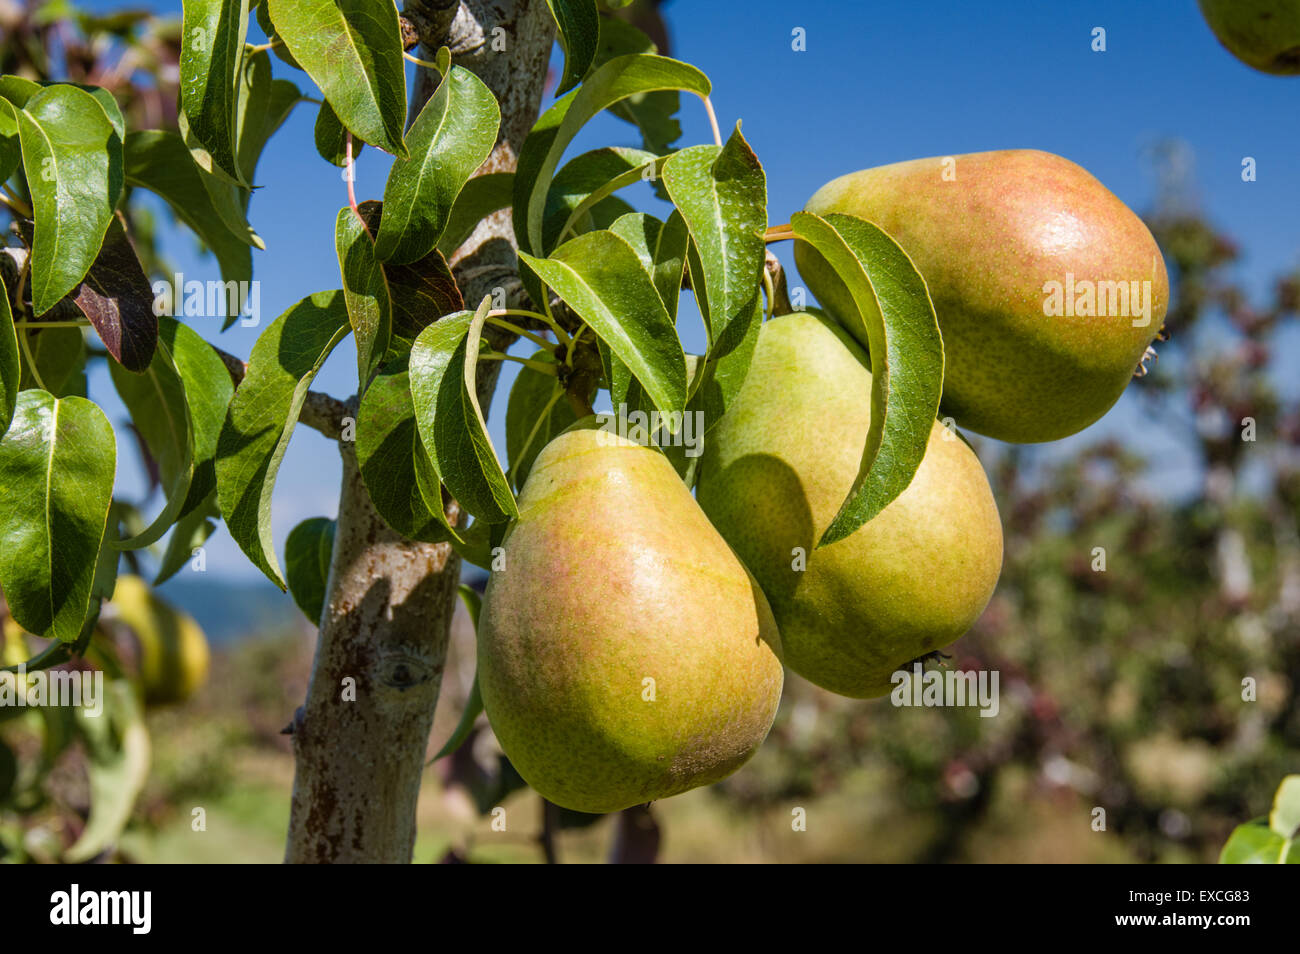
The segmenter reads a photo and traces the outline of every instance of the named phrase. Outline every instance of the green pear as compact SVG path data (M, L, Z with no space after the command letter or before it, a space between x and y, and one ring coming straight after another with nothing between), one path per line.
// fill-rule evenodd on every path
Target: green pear
M1002 533L997 509L984 470L962 438L935 422L924 459L908 489L878 515L843 540L814 549L855 482L869 427L871 378L864 351L830 318L806 311L777 318L762 326L748 376L727 412L707 437L696 494L704 511L758 579L771 604L781 635L784 662L790 669L826 689L850 697L869 698L890 692L892 674L912 661L954 641L972 625L991 597L1002 566Z
M806 206L813 214L845 213L869 220L889 232L910 256L927 282L943 336L946 364L942 409L963 427L1002 440L1024 443L1054 440L1076 433L1099 419L1117 401L1162 324L1168 299L1168 279L1161 253L1145 224L1089 173L1064 158L1040 151L1014 150L909 161L853 173L834 180L815 193ZM794 258L804 282L822 304L869 348L845 286L815 250L797 241Z
M543 796L564 808L591 813L612 812L716 782L740 767L764 740L775 715L783 681L778 632L767 602L753 578L709 522L663 453L590 426L590 418L554 438L535 459L518 501L519 517L503 542L502 565L491 574L484 598L478 638L478 678L486 713L501 746L522 777Z
M1222 45L1241 61L1262 72L1279 75L1300 75L1300 0L1200 0L1200 8L1207 23Z

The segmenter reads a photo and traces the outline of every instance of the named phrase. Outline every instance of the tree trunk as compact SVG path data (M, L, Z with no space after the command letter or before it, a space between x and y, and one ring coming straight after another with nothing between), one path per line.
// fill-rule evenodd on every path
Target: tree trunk
M327 595L306 703L294 717L293 736L296 765L286 856L288 862L410 862L416 831L416 808L429 734L439 693L461 562L448 545L412 542L391 531L374 510L359 475L352 444L340 442L343 475ZM518 150L537 116L553 38L553 25L545 0L407 0L404 25L421 40L423 58L432 59L439 46L449 46L455 63L475 72L496 94L503 114L497 146L479 173L513 171ZM504 288L510 301L520 298L510 211L504 210L483 221L451 262L469 308L497 288ZM438 78L419 70L409 112L413 118L436 87ZM479 376L479 400L487 409L496 381L495 365Z

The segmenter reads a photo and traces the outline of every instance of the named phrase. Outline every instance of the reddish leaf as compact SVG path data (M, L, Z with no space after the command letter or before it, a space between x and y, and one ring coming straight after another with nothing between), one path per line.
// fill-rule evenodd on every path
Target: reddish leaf
M83 281L70 297L96 330L108 351L127 370L141 372L150 365L158 339L158 321L153 309L154 297L151 285L128 238L119 213L110 223L102 248Z

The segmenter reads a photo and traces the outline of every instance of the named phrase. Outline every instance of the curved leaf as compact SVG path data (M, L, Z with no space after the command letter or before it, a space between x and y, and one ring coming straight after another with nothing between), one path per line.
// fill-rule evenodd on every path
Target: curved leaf
M134 688L124 678L104 681L104 712L92 717L83 706L73 710L78 729L86 745L91 802L89 818L77 841L65 851L64 860L73 863L88 861L114 844L129 821L135 802L147 779L150 755L149 736L145 725L142 706Z
M554 249L592 208L619 188L642 180L647 170L653 170L662 160L654 154L643 150L620 147L608 147L581 154L568 162L557 172L547 196L543 225L543 248Z
M817 545L823 546L844 538L874 517L907 488L924 456L937 411L943 382L944 350L934 309L926 284L906 253L887 233L865 220L837 213L822 217L798 212L790 219L796 238L807 242L829 262L851 293L856 306L859 329L869 341L872 370L871 423L859 473L849 495Z
M30 284L35 314L44 314L81 282L99 252L123 184L122 146L102 105L91 94L68 84L55 84L34 92L20 110L0 100L0 109L10 110L19 130L23 161L32 195L35 221Z
M443 234L436 248L445 256L451 256L469 237L482 219L499 210L510 207L514 182L514 172L501 172L471 177L458 194L449 214Z
M2 278L0 278L0 439L5 434L12 420L21 380L21 369L16 332L9 302L9 293Z
M294 107L306 99L292 81L273 78L270 57L266 51L246 49L236 105L237 160L244 181L251 185L255 180L256 168L267 142L286 120ZM244 190L242 196L245 206L252 194L251 190Z
M87 399L76 397L56 398L40 389L20 392L11 426L0 444L0 492L6 504L0 508L0 582L12 617L30 633L69 642L78 637L87 613L96 563L105 531L116 467L116 447L112 428L102 411Z
M702 286L694 289L710 333L710 355L720 358L746 337L754 300L758 297L765 256L766 182L762 167L741 134L739 123L724 147L700 146L684 149L668 158L663 169L663 183L685 222L698 253L702 269Z
M223 281L248 282L253 277L251 248L227 227L203 184L202 172L192 159L181 137L158 129L128 133L124 146L126 182L155 193L168 202L174 212L203 242L216 255Z
M712 89L707 77L696 68L672 59L646 54L632 54L614 58L600 67L588 77L581 87L559 100L537 121L521 149L517 165L513 217L519 248L535 254L544 248L542 228L546 199L554 172L564 151L582 126L601 111L629 97L654 90L671 89L686 90L706 97Z
M347 132L326 100L320 105L314 128L314 144L319 155L334 165L342 168L347 166L347 157L346 148ZM352 145L352 157L354 162L364 147L364 142L355 136Z
M559 247L545 260L520 252L518 256L582 318L610 348L611 352L627 365L661 413L682 412L686 402L685 360L673 323L637 253L625 239L607 230L583 234Z
M1270 827L1285 838L1293 839L1300 835L1300 774L1285 777L1277 790L1269 818Z
M253 346L246 374L234 392L218 444L216 466L219 506L232 536L253 563L282 589L286 589L271 536L271 497L280 464L296 424L310 384L333 348L345 337L350 327L342 291L319 292L293 305L267 328Z
M631 245L649 274L671 319L675 322L689 241L689 235L681 215L675 210L666 223L648 214L634 213L621 216L609 226L609 230L623 238Z
M216 493L214 488L207 497L180 518L169 537L159 564L158 572L153 582L154 587L160 585L176 573L192 559L195 549L202 546L217 528L216 519L221 516L216 500Z
M594 0L546 0L557 26L558 40L566 56L560 82L555 94L559 96L580 83L594 61L600 41L601 20Z
M575 413L568 401L564 400L564 391L556 376L542 373L528 366L522 366L508 397L505 428L509 474L515 487L521 490L536 456L553 438L577 420ZM549 352L540 350L533 355L532 360L545 363L554 363L554 358Z
M170 351L183 384L194 432L194 471L189 490L180 514L187 515L203 504L216 487L215 461L219 439L235 386L224 362L212 346L190 327L167 317L158 320L160 340Z
M325 603L336 525L334 519L317 517L303 521L293 528L288 537L285 550L285 574L289 591L295 602L313 624L319 624Z
M109 361L110 376L137 429L158 466L160 484L165 497L164 506L155 519L140 533L124 539L108 541L110 546L120 549L139 549L158 541L179 516L187 497L194 472L195 435L185 388L169 348L160 344L149 367L142 373L130 373L117 362Z
M241 184L247 183L237 159L237 98L241 78L249 9L248 0L183 0L182 32L179 62L180 80L180 107L187 119L192 136L224 173Z
M416 261L434 250L445 229L457 194L494 148L501 115L494 95L479 78L463 67L453 66L418 114L406 136L411 158L394 161L384 191L384 213L375 242L375 254L381 261L401 264Z
M368 381L385 359L392 331L392 303L386 276L375 256L375 245L370 230L350 207L342 207L336 217L335 242L349 319L356 340L359 381L359 393L363 393Z
M108 352L129 371L138 373L148 368L154 356L158 335L158 318L154 310L153 290L126 232L120 215L115 215L111 221L98 254L83 280L73 293L73 301L95 329Z
M1219 859L1220 864L1280 864L1288 851L1288 840L1270 828L1266 819L1260 818L1236 827L1222 849Z
M396 4L382 0L265 0L272 24L292 55L321 90L342 124L363 140L402 159L408 156L403 140L406 105L406 86L402 44Z
M417 428L406 355L384 366L371 383L361 400L357 418L356 451L359 470L375 509L389 526L405 537L426 542L444 542L455 534L444 512L437 476L421 441Z
M497 523L517 516L515 500L491 444L475 392L474 377L481 329L491 301L487 298L476 313L466 311L446 316L425 329L417 338L410 355L410 383L419 435L439 480L468 513L487 523Z

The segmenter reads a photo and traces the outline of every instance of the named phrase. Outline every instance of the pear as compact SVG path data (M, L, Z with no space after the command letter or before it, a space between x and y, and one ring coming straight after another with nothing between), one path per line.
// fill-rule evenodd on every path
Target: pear
M922 463L908 488L881 513L846 538L816 550L815 546L855 482L869 427L871 378L866 355L835 321L810 311L776 318L762 326L748 375L729 409L707 438L696 495L704 511L758 579L776 617L787 667L820 686L848 697L869 698L890 692L893 672L955 640L974 623L993 593L1002 565L1002 535L998 512L985 473L969 445L936 421Z
M753 578L709 522L662 452L592 427L590 417L554 438L535 459L518 501L519 515L503 542L500 567L491 574L484 598L478 638L478 679L486 713L501 746L522 777L543 796L562 807L589 813L612 812L716 782L743 765L765 737L775 716L783 681L779 639L769 606Z
M174 703L189 699L207 679L210 661L209 647L205 635L195 619L158 596L142 578L122 573L117 579L111 602L115 615L130 628L137 641L139 678L147 703Z
M942 409L963 427L1002 440L1025 443L1055 440L1077 432L1099 419L1117 401L1162 324L1168 299L1168 278L1161 253L1145 224L1087 171L1061 157L1040 151L1013 150L909 161L853 173L827 183L808 202L807 211L817 214L846 213L871 221L891 234L911 257L928 284L943 337L946 363ZM817 251L799 241L794 258L804 282L822 304L868 348L846 288Z
M1222 45L1241 61L1262 72L1278 75L1300 75L1300 0L1200 0L1200 8L1207 23Z

